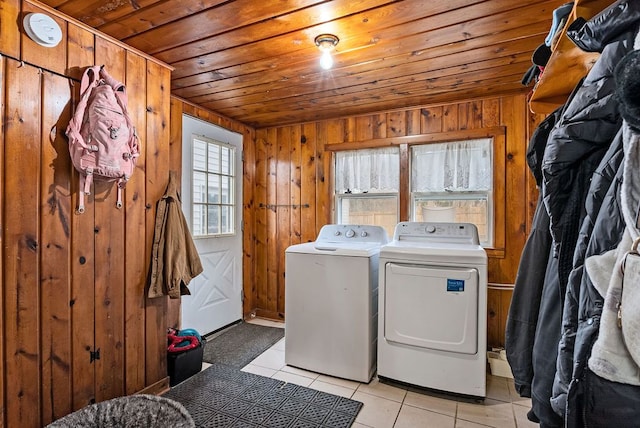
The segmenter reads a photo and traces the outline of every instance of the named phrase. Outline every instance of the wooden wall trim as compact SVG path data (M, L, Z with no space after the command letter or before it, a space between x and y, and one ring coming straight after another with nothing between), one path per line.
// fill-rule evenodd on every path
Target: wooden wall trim
M344 142L329 142L325 143L325 150L330 151L339 151L381 147L406 144L409 145L421 144L431 142L441 142L454 141L462 139L469 139L491 137L498 135L504 135L506 131L505 126L498 126L494 127L477 129L467 129L456 131L441 132L392 137Z
M183 114L186 114L209 121L211 123L226 122L232 125L230 130L237 132L241 132L245 128L253 130L251 127L235 120L193 103L176 95L172 95L171 98L182 105Z
M0 427L6 426L6 407L5 378L6 366L4 357L6 346L5 340L0 340ZM0 112L4 118L5 114L4 109L6 85L4 84L6 77L6 58L0 57L0 88ZM0 272L0 289L4 290L6 284L4 278L4 262L3 257L4 253L1 249L4 248L4 235L0 233ZM2 334L2 338L7 337L4 334L6 322L4 320L6 312L4 308L5 302L4 292L0 292L0 334ZM0 210L3 214L5 210L4 197L5 189L4 180L0 179ZM0 150L0 177L4 176L5 167L4 166L4 150ZM0 141L5 142L6 125L3 121L3 126L0 126ZM3 32L0 28L0 36L3 36Z
M48 14L55 16L75 25L95 35L97 35L107 40L111 43L124 49L131 52L134 52L143 57L147 60L155 63L173 71L174 67L156 58L105 34L98 31L94 28L87 25L77 20L62 13L51 7L36 0L22 0L25 2L43 10Z
M167 376L148 386L147 387L135 392L135 394L144 394L161 395L170 390L170 378Z

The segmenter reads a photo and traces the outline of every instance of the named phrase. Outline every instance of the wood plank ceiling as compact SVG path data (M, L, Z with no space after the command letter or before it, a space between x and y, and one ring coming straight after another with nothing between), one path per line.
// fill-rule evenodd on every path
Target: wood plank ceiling
M553 10L566 0L446 0L332 0L179 0L42 0L48 5L173 66L172 93L191 102L257 128L295 123L522 91L521 78L531 65L531 54L544 40L551 26ZM313 40L321 33L335 34L340 40L334 52L334 67L326 72L318 65L320 53Z

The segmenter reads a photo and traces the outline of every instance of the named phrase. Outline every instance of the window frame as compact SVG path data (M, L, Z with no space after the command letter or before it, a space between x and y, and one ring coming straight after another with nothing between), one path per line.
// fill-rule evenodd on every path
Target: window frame
M487 138L493 138L492 162L493 168L493 245L484 247L489 257L494 258L505 258L506 236L506 165L507 161L506 148L506 126L496 126L486 128L414 135L373 139L341 143L325 144L324 150L333 153L346 150L368 149L393 145L399 146L400 154L400 167L399 216L399 221L408 221L411 217L410 211L412 202L409 185L410 181L410 158L409 147L418 144L441 143L470 139ZM335 183L335 175L332 182ZM337 214L333 215L337 220ZM336 202L336 198L331 198Z
M190 190L191 194L191 217L189 220L194 239L201 239L236 236L238 232L238 228L235 219L237 207L236 206L236 195L237 177L236 164L237 148L233 145L208 137L196 134L191 134L191 186ZM212 174L220 178L224 177L229 180L229 187L228 192L229 200L224 204L221 197L218 203L206 202L196 202L194 187L196 173L205 174L205 182L206 188L205 195L205 199L208 199L209 187L209 182L208 175ZM208 221L206 221L204 227L206 234L199 234L194 227L194 219L198 210L195 209L196 206L204 206L207 213L205 218L208 220L208 215L209 207L215 206L220 208L224 207L228 208L228 213L229 223L231 231L227 232L209 233ZM209 169L209 150L212 145L217 147L220 152L222 148L228 149L230 153L229 166L229 174L224 174L221 167L219 172L214 172ZM195 165L196 155L196 140L206 143L206 152L204 156L205 169L196 169ZM219 209L219 229L222 230L222 211ZM220 161L222 164L222 157ZM220 186L222 182L220 179Z
M366 191L352 193L352 192L339 193L335 187L337 176L336 168L337 160L337 153L332 157L333 165L333 178L334 198L335 209L334 212L335 222L341 224L342 216L342 202L345 200L368 199L394 199L396 207L395 211L396 223L399 221L400 215L398 207L400 202L400 186L398 182L398 192L378 191L373 191L369 189ZM359 148L354 150L369 150L384 149L384 147L376 147L372 148ZM398 169L400 166L400 154L398 150ZM388 231L389 235L393 235L393 230Z
M413 158L413 152L409 149L409 217L412 221L416 221L416 199L422 198L428 200L440 201L453 200L475 200L474 196L486 196L487 206L487 241L480 241L484 248L494 248L494 243L495 210L494 195L494 187L495 173L493 176L491 187L488 191L457 191L447 192L446 190L441 192L414 192L412 186L413 166L412 162ZM433 144L441 144L454 143L475 140L489 140L489 145L491 149L491 165L492 173L495 168L494 160L495 140L490 137L483 137L481 138L470 138L458 139L444 142L438 141L433 141L422 144L414 144L410 145L410 149L417 146L423 146Z

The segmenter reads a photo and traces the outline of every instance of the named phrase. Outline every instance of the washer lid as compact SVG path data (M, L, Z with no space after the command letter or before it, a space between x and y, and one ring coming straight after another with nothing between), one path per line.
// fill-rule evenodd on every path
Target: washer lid
M403 241L398 241L394 240L380 249L380 258L403 261L408 262L435 263L447 265L487 265L487 255L484 249L480 245L468 244L460 244L437 242Z
M370 257L379 253L381 247L381 243L371 242L325 242L318 241L294 245L287 248L286 253L313 254L321 255L340 256L365 257Z

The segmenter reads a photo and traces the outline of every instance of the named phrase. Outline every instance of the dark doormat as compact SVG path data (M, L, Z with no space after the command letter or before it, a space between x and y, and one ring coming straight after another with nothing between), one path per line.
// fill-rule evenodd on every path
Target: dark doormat
M284 328L270 327L263 326L242 322L226 329L221 334L208 337L203 354L203 361L213 364L220 363L235 367L240 369L244 367L254 359L274 344L284 336Z
M182 403L189 412L198 427L206 427L325 428L336 428L351 427L363 404L357 401L278 380L240 371L236 368L217 363L171 389L165 396Z

